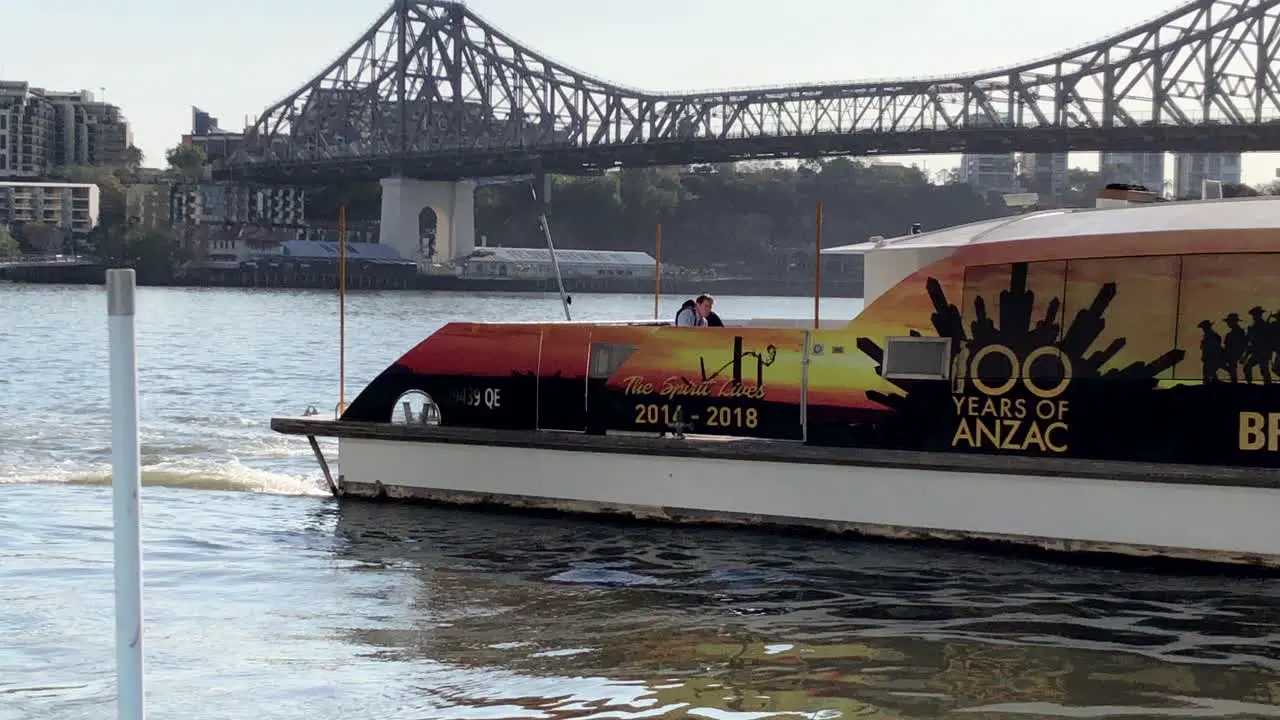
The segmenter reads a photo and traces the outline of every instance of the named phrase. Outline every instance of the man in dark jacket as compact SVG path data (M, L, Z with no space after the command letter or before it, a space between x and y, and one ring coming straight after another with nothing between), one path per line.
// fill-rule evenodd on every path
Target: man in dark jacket
M704 327L708 326L707 316L711 313L714 303L714 298L707 294L701 294L694 300L687 300L675 316L675 325L679 327Z

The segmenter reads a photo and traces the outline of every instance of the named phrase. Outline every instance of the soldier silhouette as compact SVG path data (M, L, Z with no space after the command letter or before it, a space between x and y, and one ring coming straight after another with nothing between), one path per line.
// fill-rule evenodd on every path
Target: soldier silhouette
M1273 353L1271 364L1271 368L1274 375L1280 376L1280 311L1272 312L1268 317L1268 325L1271 333Z
M1219 370L1225 369L1225 362L1222 337L1214 330L1212 321L1203 320L1197 325L1204 332L1201 343L1202 377L1204 384L1218 382L1219 378L1217 374Z
M1269 322L1260 306L1255 306L1248 312L1253 321L1246 332L1246 352L1243 367L1244 379L1246 383L1252 383L1254 367L1258 367L1264 384L1271 384L1272 357L1276 350L1274 326Z
M1237 383L1240 365L1244 357L1247 343L1245 330L1240 326L1240 316L1236 313L1230 313L1224 319L1229 329L1224 338L1224 350L1225 354L1224 363L1231 383Z

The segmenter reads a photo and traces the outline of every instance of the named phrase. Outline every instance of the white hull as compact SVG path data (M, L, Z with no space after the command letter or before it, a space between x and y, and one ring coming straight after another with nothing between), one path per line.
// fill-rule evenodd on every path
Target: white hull
M460 504L485 503L696 522L791 525L857 532L880 537L1003 541L1035 547L1076 552L1101 552L1280 567L1280 489L967 472L590 452L521 447L340 438L341 491L348 495L430 500Z

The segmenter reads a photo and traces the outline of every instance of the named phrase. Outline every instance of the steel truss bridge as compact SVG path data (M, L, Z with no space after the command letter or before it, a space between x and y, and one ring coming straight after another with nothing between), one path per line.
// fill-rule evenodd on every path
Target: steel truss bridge
M570 68L524 46L459 3L440 0L396 0L355 44L315 78L264 112L246 135L244 149L216 168L218 176L268 183L314 183L402 176L441 180L523 175L535 168L557 173L591 173L617 166L653 166L819 156L1088 151L1213 152L1280 150L1280 82L1275 65L1280 44L1280 0L1195 0L1144 24L1061 55L994 71L946 77L673 94L660 94L621 86Z

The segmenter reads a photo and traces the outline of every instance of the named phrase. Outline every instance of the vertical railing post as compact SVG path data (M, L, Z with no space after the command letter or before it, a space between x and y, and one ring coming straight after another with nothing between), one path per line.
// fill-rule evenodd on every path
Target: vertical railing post
M818 202L816 208L815 256L814 315L814 329L820 329L821 268L822 246L823 204Z
M655 282L654 305L654 320L659 319L661 288L662 260L662 226L660 222L656 227L655 248Z
M108 317L111 415L115 609L118 719L123 720L141 720L144 716L143 693L142 581L142 562L140 528L140 455L138 421L135 304L136 279L134 269L112 269L106 271Z

